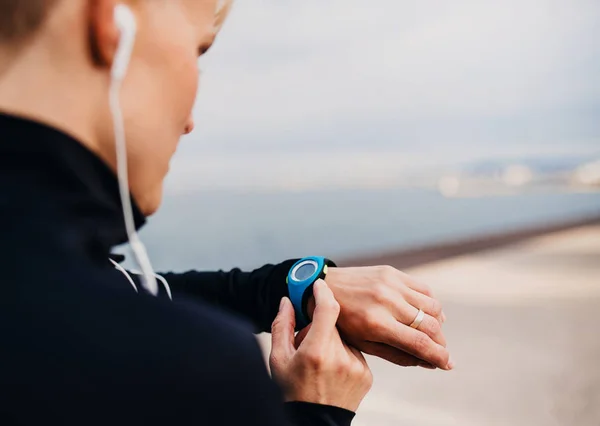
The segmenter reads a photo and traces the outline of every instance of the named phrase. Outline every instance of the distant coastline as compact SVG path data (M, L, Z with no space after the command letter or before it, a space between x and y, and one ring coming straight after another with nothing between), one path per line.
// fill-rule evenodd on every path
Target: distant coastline
M574 220L557 222L536 227L530 226L511 231L486 234L451 242L427 245L419 247L367 256L351 258L338 262L339 266L355 266L390 265L400 269L405 269L459 256L502 247L522 242L535 237L590 225L600 224L600 215Z

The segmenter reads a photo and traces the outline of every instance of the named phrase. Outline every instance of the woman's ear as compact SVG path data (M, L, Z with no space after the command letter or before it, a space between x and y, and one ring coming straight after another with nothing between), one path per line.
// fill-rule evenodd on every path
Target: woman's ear
M89 5L88 13L89 43L91 56L95 66L109 68L112 66L119 41L120 33L114 18L115 12L115 8L119 2L113 0L90 0Z

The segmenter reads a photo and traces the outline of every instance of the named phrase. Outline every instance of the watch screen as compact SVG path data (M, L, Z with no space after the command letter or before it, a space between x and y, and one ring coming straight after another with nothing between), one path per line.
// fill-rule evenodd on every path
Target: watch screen
M308 279L313 276L317 269L315 265L311 263L308 263L303 265L296 270L295 276L296 280L301 281L303 281Z

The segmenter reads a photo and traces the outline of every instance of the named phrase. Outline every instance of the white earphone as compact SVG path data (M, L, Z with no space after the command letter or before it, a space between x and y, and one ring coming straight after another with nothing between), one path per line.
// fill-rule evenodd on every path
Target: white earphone
M142 284L146 290L155 296L158 294L158 287L155 275L145 247L139 238L134 223L128 176L126 141L123 116L120 103L120 90L128 69L135 42L137 27L135 16L127 6L120 4L115 7L114 14L115 23L120 32L119 42L111 70L111 79L109 93L110 108L113 120L115 138L119 187L125 225L130 245L135 258L142 272ZM170 292L167 288L170 297Z
M115 23L120 32L120 36L119 43L112 67L111 73L113 79L121 80L125 77L135 42L137 30L137 25L135 17L130 8L122 4L117 4L114 10L114 17Z

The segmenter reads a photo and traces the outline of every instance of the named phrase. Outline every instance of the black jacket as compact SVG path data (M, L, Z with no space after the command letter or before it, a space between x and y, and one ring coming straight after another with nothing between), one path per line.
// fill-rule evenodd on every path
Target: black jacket
M28 425L51 424L64 425L153 424L176 425L349 425L354 414L338 408L304 403L283 404L281 394L268 375L260 349L251 331L269 330L281 297L287 294L285 278L292 261L263 267L249 274L240 271L207 273L165 274L174 292L174 302L133 291L123 275L112 267L108 260L112 248L126 240L116 177L104 163L70 136L38 123L0 114L0 411L0 425ZM145 221L138 209L134 209L138 228ZM224 309L240 314L255 325L229 315Z

